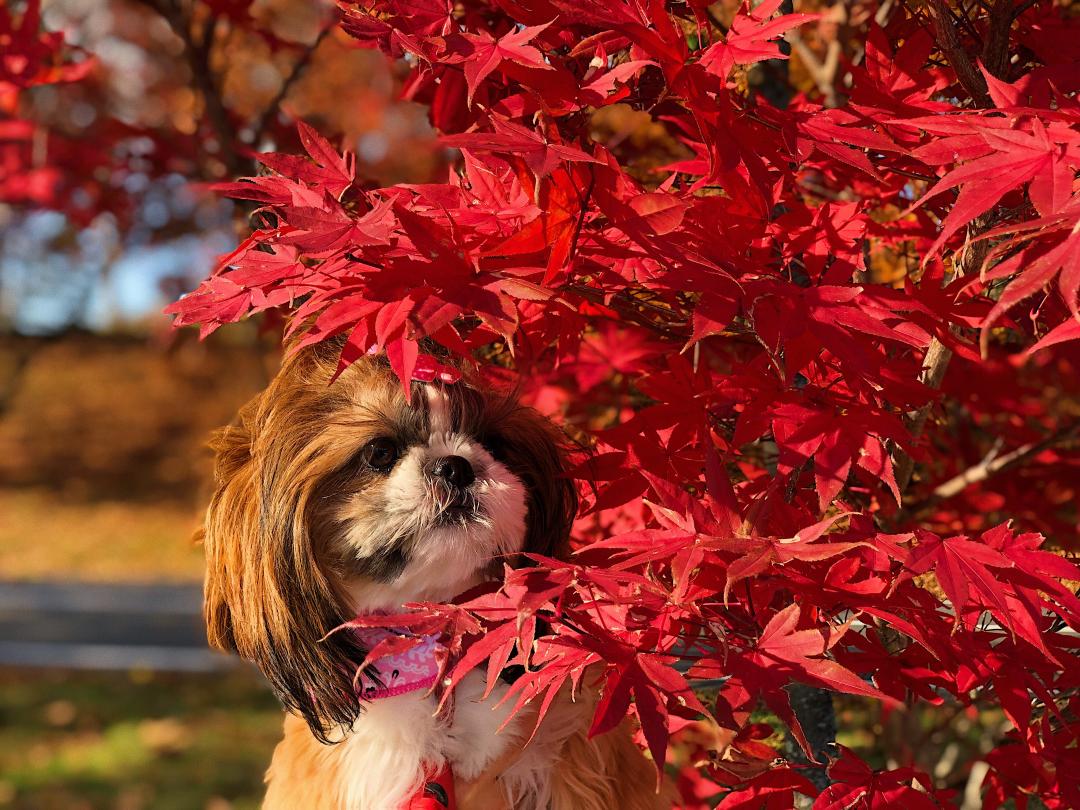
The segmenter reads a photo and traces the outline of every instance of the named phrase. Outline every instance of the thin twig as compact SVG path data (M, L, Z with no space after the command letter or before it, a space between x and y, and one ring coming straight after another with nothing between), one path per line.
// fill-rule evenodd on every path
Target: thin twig
M706 8L706 13L710 21L722 34L726 36L728 32L728 28L713 10L711 6Z
M1012 11L1012 17L1014 21L1020 17L1024 13L1035 5L1036 0L1024 0Z
M299 79L310 63L315 51L335 26L329 25L321 30L315 40L304 51L295 62L288 76L284 78L278 92L264 110L251 128L252 134L249 143L258 144L271 120L279 111L282 104L293 86Z
M904 176L914 179L934 183L940 178L894 167L882 166L876 166L879 170Z
M676 339L683 343L689 341L692 335L691 330L683 325L685 321L674 320L664 323L650 318L641 312L642 308L657 308L648 302L639 300L630 295L618 294L606 302L604 291L581 285L568 285L566 289L580 295L590 301L608 306L629 321L650 330L663 337Z

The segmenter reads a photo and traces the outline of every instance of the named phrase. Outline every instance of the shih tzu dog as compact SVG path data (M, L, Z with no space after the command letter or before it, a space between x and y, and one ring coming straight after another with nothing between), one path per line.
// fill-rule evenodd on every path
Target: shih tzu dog
M503 728L509 705L497 706L507 687L501 683L485 701L485 674L474 670L455 688L452 713L438 714L431 688L437 672L430 640L400 655L381 658L357 680L356 669L383 636L377 631L332 631L359 614L399 613L406 602L447 600L499 574L504 563L522 551L564 555L576 505L576 491L565 475L559 433L535 411L468 382L413 384L410 403L385 361L369 356L353 364L333 384L341 343L303 349L290 357L265 391L242 409L237 423L217 434L215 488L204 529L207 568L205 610L210 642L257 663L286 707L285 734L269 765L265 810L397 810L448 805L447 772L469 781L530 734L533 725L517 716ZM563 694L500 781L511 807L531 810L669 810L671 799L655 790L655 769L633 743L628 725L589 740L586 733L596 698Z

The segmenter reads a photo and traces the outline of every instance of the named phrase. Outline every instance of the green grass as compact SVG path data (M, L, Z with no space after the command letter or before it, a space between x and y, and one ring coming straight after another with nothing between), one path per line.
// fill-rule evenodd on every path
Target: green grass
M254 673L244 669L230 674L207 676L170 676L141 673L104 675L0 671L0 809L21 810L255 810L262 798L262 776L281 731L282 714L274 698Z

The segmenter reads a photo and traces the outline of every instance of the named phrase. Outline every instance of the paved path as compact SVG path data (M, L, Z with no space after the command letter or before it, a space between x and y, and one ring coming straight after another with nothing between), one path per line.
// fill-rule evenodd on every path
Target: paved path
M148 669L169 671L208 672L236 666L235 659L213 652L207 647L201 615L201 587L197 585L30 582L0 582L0 666L51 667L104 670Z
M213 672L240 665L238 659L208 649L201 614L201 585L80 583L36 581L26 582L0 582L0 666L13 666L103 670L146 669L183 672ZM727 678L694 683L711 688L722 684ZM682 660L675 666L685 672L691 660Z

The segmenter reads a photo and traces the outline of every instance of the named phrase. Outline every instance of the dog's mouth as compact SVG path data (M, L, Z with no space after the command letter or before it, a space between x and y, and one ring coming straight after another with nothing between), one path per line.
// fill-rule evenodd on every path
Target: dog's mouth
M484 515L477 498L468 492L458 491L452 497L443 507L436 518L436 525L442 526L467 524L478 520Z

